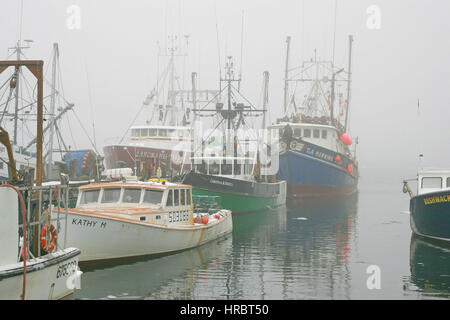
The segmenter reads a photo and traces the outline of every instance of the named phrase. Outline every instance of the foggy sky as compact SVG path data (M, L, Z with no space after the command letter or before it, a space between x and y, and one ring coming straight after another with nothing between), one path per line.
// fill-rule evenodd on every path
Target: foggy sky
M28 58L45 60L47 69L53 42L59 43L63 83L66 99L74 103L78 114L92 137L92 120L95 124L96 142L100 151L108 137L121 137L141 106L145 97L155 85L157 65L157 41L164 47L167 34L189 35L189 55L184 74L189 88L190 72L198 72L198 88L203 89L217 89L219 74L216 23L218 27L220 54L222 65L227 55L233 55L238 66L240 61L241 19L244 11L244 34L242 64L243 80L241 92L256 104L261 103L262 75L265 70L270 71L270 121L282 114L286 36L291 36L291 67L299 65L302 60L311 58L315 48L321 58L331 59L333 50L334 0L226 0L152 0L69 0L23 0L22 39L34 39L33 47L25 52ZM416 175L419 153L424 153L424 166L450 167L449 127L450 23L448 18L450 2L445 0L426 1L422 0L337 0L335 65L347 68L348 46L348 34L354 35L353 56L353 77L350 126L350 135L359 137L357 152L362 175L378 179L399 179ZM3 60L7 55L7 47L13 47L19 37L20 15L20 0L10 1L2 0L0 14L0 53ZM81 29L69 30L66 25L69 15L66 11L70 5L78 5L81 10ZM377 5L381 10L380 29L372 30L367 27L367 7ZM83 131L74 133L78 148L91 148L90 143ZM416 106L420 98L420 116Z

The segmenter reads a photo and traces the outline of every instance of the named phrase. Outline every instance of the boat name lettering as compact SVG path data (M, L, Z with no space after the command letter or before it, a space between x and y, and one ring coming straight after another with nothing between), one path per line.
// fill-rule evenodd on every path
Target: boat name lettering
M95 227L98 221L92 221L85 219L73 218L72 220L72 224L89 227ZM105 228L106 226L106 222L101 222L100 224L100 228Z
M425 198L424 199L424 204L426 205L445 202L450 202L450 194L446 195L436 196Z
M165 153L160 153L149 151L145 151L137 150L136 153L136 158L152 158L167 159L167 154Z
M217 184L219 184L228 186L233 187L233 183L224 181L221 181L212 179L211 178L210 183Z
M189 219L189 213L187 212L170 212L168 215L169 219L169 223L176 222L184 221L188 221Z
M77 268L77 261L72 261L67 263L66 263L59 266L57 271L56 278L65 277L74 274Z

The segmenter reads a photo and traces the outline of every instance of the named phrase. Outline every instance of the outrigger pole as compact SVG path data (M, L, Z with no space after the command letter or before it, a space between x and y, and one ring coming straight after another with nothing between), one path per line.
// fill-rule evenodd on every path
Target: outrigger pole
M289 62L289 58L290 42L291 38L289 35L286 39L287 46L286 51L286 58L285 73L284 96L284 113L286 113L288 100L288 80Z
M345 121L344 132L347 132L348 117L348 113L350 102L350 96L351 76L351 64L352 48L353 36L351 35L349 35L349 53L348 70L348 74L347 93L347 99L346 112Z

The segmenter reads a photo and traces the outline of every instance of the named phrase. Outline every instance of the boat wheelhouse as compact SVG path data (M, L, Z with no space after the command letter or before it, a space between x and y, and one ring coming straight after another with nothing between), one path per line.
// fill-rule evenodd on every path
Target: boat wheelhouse
M102 260L165 253L187 249L197 246L215 239L231 232L232 228L231 212L227 210L218 210L202 213L194 214L192 198L191 186L154 179L154 181L123 181L94 183L80 187L76 208L68 210L68 243L75 244L82 250L80 261Z
M417 182L417 194L414 195L408 183L409 180L405 180L403 191L410 194L410 222L412 231L416 234L423 237L450 242L450 170L422 170L418 172L417 179L413 179Z

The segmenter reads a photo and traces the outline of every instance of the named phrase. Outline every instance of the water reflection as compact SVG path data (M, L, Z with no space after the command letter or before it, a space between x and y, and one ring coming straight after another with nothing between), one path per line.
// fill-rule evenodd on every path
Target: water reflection
M117 298L121 299L128 298L139 299L148 297L158 299L192 299L193 279L199 275L202 269L210 263L218 263L218 257L227 256L231 250L231 234L227 236L199 247L174 254L148 258L137 258L115 262L104 262L81 267L83 272L80 290L76 290L69 298L76 299L84 298L93 299L100 299L105 298L112 299ZM179 281L176 279L185 279L173 290L167 291L168 284Z
M357 202L357 196L335 200L317 200L305 201L293 208L281 208L277 210L233 216L233 233L226 238L218 240L200 247L176 254L140 261L100 265L85 268L82 278L82 289L77 291L71 298L101 298L109 296L122 298L177 299L309 299L346 299L350 297L350 283L351 275L347 265L355 234L355 225Z
M435 241L426 240L413 234L411 238L410 255L411 283L417 287L417 290L427 296L438 297L450 297L450 245Z

